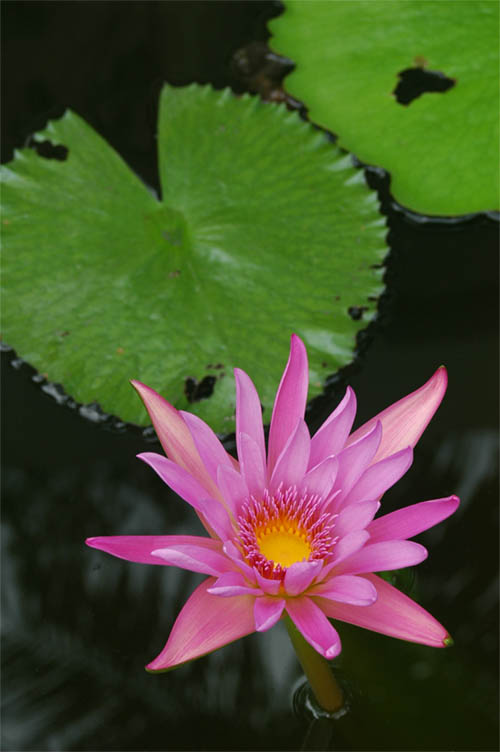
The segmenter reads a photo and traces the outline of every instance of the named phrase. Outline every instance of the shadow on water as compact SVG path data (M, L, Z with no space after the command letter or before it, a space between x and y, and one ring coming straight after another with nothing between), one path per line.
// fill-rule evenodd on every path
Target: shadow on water
M169 568L133 565L85 548L83 539L93 535L201 532L195 517L134 455L152 449L143 436L129 432L111 433L45 395L26 370L9 368L11 353L3 352L3 595L2 750L110 750L221 749L488 750L497 749L497 433L498 329L496 311L498 269L496 224L485 216L462 223L417 223L382 198L389 225L388 291L372 341L360 359L310 409L308 419L313 428L341 397L347 377L359 396L358 424L425 381L441 362L448 366L450 383L446 400L419 444L412 469L384 499L385 510L456 492L463 500L456 516L418 538L430 549L430 558L398 583L449 628L455 640L455 648L437 651L339 624L344 649L336 663L340 675L350 686L352 710L339 722L313 721L292 714L291 691L301 673L280 625L264 635L253 635L167 675L151 676L142 667L161 650L176 615L199 579L196 575ZM274 3L247 2L229 3L22 2L4 4L4 159L34 131L68 106L78 111L113 144L151 186L156 181L155 102L163 79L179 85L194 81L231 85L230 61L234 51L254 40L266 41L261 14L274 11Z

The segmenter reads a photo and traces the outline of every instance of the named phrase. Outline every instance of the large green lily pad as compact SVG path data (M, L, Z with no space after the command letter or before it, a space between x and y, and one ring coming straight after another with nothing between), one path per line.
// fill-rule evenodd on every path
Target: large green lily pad
M308 344L312 377L311 396L319 392L326 376L352 360L357 332L373 318L376 300L382 289L380 263L385 255L384 228L374 195L365 185L362 173L321 133L282 106L193 85L182 90L164 86L159 107L159 168L162 196L159 201L103 139L71 111L34 137L69 149L65 161L41 157L33 149L22 149L3 171L4 298L3 337L19 354L82 403L99 402L105 411L142 425L148 417L128 382L133 377L157 389L176 406L197 412L222 434L233 429L234 399L233 367L237 365L250 373L259 390L267 418L288 353L290 332L299 333Z
M284 14L270 22L273 49L295 61L296 69L284 80L287 90L306 104L311 120L339 135L339 145L355 153L363 162L384 167L392 176L391 189L395 200L414 211L431 215L456 215L498 209L498 137L499 87L498 2L488 0L334 0L286 0ZM439 72L456 82L446 93L427 92L405 105L398 103L393 93L399 82L398 74L412 68Z

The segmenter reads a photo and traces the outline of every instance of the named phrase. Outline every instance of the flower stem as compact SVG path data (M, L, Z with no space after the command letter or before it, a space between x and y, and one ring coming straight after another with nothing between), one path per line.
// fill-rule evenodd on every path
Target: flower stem
M329 713L334 713L340 710L344 704L344 697L341 689L335 678L328 661L315 650L305 639L293 623L288 615L284 614L283 618L292 643L300 663L319 705Z

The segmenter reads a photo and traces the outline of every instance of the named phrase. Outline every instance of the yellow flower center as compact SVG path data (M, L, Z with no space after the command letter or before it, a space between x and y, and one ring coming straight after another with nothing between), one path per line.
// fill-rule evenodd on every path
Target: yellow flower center
M255 530L256 540L261 553L269 561L273 561L283 567L288 567L294 563L308 559L311 553L311 548L308 536L302 528L295 525L289 520L272 520L268 524Z

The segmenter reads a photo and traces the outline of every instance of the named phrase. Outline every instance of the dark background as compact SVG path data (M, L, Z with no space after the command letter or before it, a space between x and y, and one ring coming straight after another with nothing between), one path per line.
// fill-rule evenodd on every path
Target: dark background
M337 668L351 695L351 715L335 725L313 724L292 712L291 693L300 672L280 624L265 635L253 635L169 674L151 677L142 669L162 648L174 619L198 577L171 568L134 566L85 548L82 540L90 535L198 532L195 516L134 455L152 447L139 432L110 432L50 398L12 351L3 351L3 595L2 750L86 750L265 749L446 750L497 750L497 626L498 225L493 217L479 216L453 221L416 218L392 204L389 180L371 172L368 180L377 188L388 223L387 293L381 302L379 319L360 340L360 356L309 410L311 427L333 408L349 382L358 394L359 423L423 383L442 362L448 367L450 383L446 399L418 445L412 470L384 499L385 510L457 492L463 503L454 517L419 538L430 550L429 560L396 581L447 626L455 640L454 648L438 651L339 624L344 647ZM2 3L2 162L12 159L13 149L29 143L29 135L69 107L80 114L115 147L149 185L156 185L156 103L163 80L179 86L194 81L244 90L230 63L234 51L254 40L266 40L265 16L277 8L268 2L3 2Z

